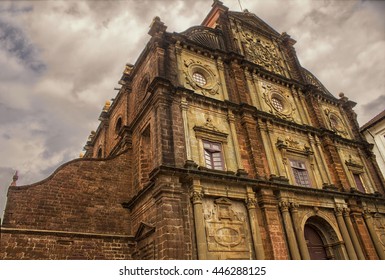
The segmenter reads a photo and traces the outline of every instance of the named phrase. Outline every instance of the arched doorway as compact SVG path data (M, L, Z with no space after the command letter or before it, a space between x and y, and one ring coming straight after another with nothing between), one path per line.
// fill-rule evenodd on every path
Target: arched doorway
M304 226L304 234L307 245L309 251L310 259L315 260L346 259L344 252L343 243L338 237L335 230L333 228L325 219L319 216L311 216L306 222Z
M327 257L327 253L325 247L325 245L320 235L315 228L314 228L310 225L305 225L304 231L305 237L306 242L308 247L310 258L310 259L315 260L324 260L328 259Z

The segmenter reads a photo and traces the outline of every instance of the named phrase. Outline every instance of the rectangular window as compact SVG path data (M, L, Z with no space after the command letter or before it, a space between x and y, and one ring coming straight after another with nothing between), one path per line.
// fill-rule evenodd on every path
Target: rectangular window
M290 163L296 184L301 186L310 187L312 187L311 186L307 169L306 170L306 166L304 162L295 160L290 160Z
M224 164L222 154L222 145L219 143L212 142L208 141L203 141L204 153L205 164L207 168L211 169L220 170L224 170Z
M357 189L362 192L365 193L365 189L362 182L361 178L359 174L353 174L353 175Z

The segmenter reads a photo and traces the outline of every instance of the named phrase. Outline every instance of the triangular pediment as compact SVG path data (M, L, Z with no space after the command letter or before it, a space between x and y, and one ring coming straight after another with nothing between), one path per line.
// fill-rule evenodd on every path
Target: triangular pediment
M259 17L252 13L246 11L244 12L235 12L231 11L233 12L229 12L229 15L245 23L254 29L258 29L259 30L270 34L274 36L279 36L281 35L261 19Z

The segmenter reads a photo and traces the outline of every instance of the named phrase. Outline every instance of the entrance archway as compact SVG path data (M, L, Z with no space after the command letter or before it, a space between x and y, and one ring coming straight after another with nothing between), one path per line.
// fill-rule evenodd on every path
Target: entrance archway
M316 229L309 225L305 225L304 232L307 245L309 251L310 259L315 260L324 260L328 259L327 257L327 253L325 247L325 245L320 235L317 231Z
M319 216L311 216L306 222L304 226L304 232L305 238L307 245L309 251L310 259L315 260L345 259L344 254L343 242L341 242L332 226L324 219Z

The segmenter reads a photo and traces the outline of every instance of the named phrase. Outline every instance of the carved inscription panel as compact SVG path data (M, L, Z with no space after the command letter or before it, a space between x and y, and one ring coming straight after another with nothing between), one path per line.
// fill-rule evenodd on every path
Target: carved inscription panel
M232 201L226 198L220 198L218 199L204 199L204 216L206 231L206 236L208 252L211 259L231 259L235 258L240 259L251 259L251 252L249 228L247 214L244 204Z

